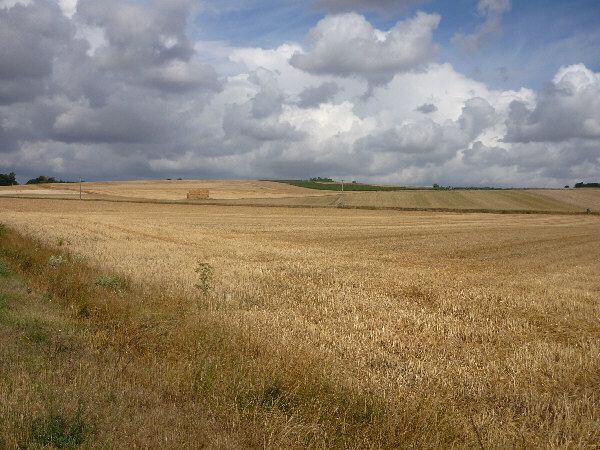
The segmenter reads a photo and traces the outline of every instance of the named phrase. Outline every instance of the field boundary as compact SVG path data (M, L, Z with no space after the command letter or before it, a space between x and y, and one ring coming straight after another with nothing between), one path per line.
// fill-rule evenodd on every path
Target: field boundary
M286 184L307 189L331 191L338 191L342 192L346 191L359 192L389 192L409 190L432 190L435 188L413 187L382 185L378 185L359 183L322 182L306 180L263 180L267 181Z
M600 211L588 211L583 210L577 211L535 210L500 209L478 208L402 207L355 205L309 205L254 203L232 202L226 199L219 201L156 200L148 199L137 199L125 198L121 199L111 198L64 198L43 196L1 195L0 199L23 199L50 200L100 202L146 204L182 205L213 206L255 207L276 208L334 209L384 211L415 212L465 213L494 214L517 214L530 215L534 214L551 215L586 215L600 216ZM286 197L292 199L302 197Z

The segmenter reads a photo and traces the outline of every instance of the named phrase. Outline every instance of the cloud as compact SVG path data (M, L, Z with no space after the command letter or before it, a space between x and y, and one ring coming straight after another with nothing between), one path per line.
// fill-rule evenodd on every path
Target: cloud
M499 117L494 108L489 102L484 99L479 97L475 97L466 101L461 114L458 120L460 127L469 137L471 139L478 137L485 129L497 123Z
M147 85L157 88L159 90L175 92L183 92L204 89L215 91L219 91L222 87L221 82L214 68L209 65L196 62L186 62L175 60L157 67L150 68L143 78Z
M78 44L74 39L74 29L68 21L62 15L57 5L52 2L40 0L28 5L18 3L7 9L0 9L0 104L9 104L14 102L31 100L43 93L47 87L53 68L53 61L55 57L64 57L69 53L81 53Z
M484 41L491 35L502 33L502 18L511 8L511 0L479 0L477 7L478 14L485 20L476 29L473 33L469 34L457 33L452 37L452 43L469 51L475 51L479 49Z
M396 12L408 9L419 4L425 3L428 0L317 0L315 3L317 7L336 12L347 11L374 11L391 11Z
M424 103L415 109L415 110L424 114L429 114L437 111L438 109L436 105L431 103Z
M436 48L432 35L440 16L419 13L382 32L356 13L327 16L310 31L305 45L290 41L272 48L250 48L196 41L190 33L197 12L192 1L139 0L95 2L90 0L64 1L62 10L53 0L33 0L0 7L0 166L23 176L45 174L69 178L204 177L293 178L319 175L376 182L426 184L562 185L600 173L599 75L581 64L562 68L543 90L495 90L462 74L451 65L432 61ZM359 2L385 8L387 2ZM369 97L364 95L365 85L371 88Z
M0 0L0 8L5 9L9 9L18 4L23 4L21 5L27 6L30 2L30 0Z
M358 140L355 145L361 152L386 154L393 153L395 158L386 157L385 162L388 170L407 166L418 167L434 164L439 165L457 157L459 151L467 147L472 140L481 135L483 131L497 122L497 116L495 110L486 100L477 97L469 99L464 103L460 116L455 120L447 120L442 123L438 123L428 118L421 118L414 121L408 120L387 129L381 129L376 132Z
M193 42L186 34L187 19L194 9L191 1L184 0L170 1L162 0L153 2L151 8L145 4L132 1L125 2L114 0L99 2L92 0L79 0L77 7L76 19L93 28L103 30L105 41L96 48L94 54L94 63L99 70L113 74L129 77L129 82L144 83L161 91L184 92L202 88L218 91L221 87L217 74L212 67L194 60L196 53Z
M564 143L548 144L538 143L516 144L509 147L488 146L479 141L474 142L471 147L463 151L463 162L469 167L478 167L487 172L502 174L512 174L514 185L523 185L523 179L527 179L529 185L538 186L567 183L584 179L594 179L597 175L600 164L597 142L575 139ZM511 185L498 177L496 183L504 185Z
M145 109L140 103L144 100L136 98L137 104L134 105L126 101L118 101L99 108L91 108L87 106L74 106L56 117L53 127L56 139L65 142L87 142L120 143L155 142L164 131L165 121L161 111L155 110L151 107L156 106L152 101Z
M310 86L305 88L299 95L299 100L297 104L302 108L307 108L316 107L321 104L329 102L341 89L337 83L333 82L325 82L317 86Z
M194 53L193 45L185 33L186 22L191 6L189 1L157 2L150 8L141 3L130 1L107 0L100 2L92 0L80 0L77 7L77 17L89 25L104 29L107 45L100 49L99 61L102 66L114 70L136 71L139 66L158 65L175 60L189 61Z
M238 143L242 149L253 149L265 142L276 141L292 142L303 138L304 134L281 116L287 98L278 85L276 73L263 68L259 68L249 74L248 79L249 87L255 91L249 100L242 103L226 105L223 120L224 139Z
M507 125L507 131L504 141L509 142L562 142L575 138L591 139L600 140L600 74L593 72L583 65L579 64L560 68L553 80L549 83L538 93L535 107L530 108L523 102L517 101L511 102Z
M290 60L292 66L313 74L347 77L359 77L368 81L371 86L383 85L389 82L395 74L424 68L437 52L437 47L433 42L433 31L440 23L440 16L418 12L413 18L397 22L389 31L382 31L375 28L361 15L352 13L328 16L320 21L308 34L308 47L306 51L294 53Z
M68 18L54 1L34 0L26 4L17 3L0 10L0 152L7 154L34 148L48 148L50 152L57 152L59 142L68 148L71 143L97 145L98 152L109 152L105 144L113 145L109 153L137 153L139 144L146 144L146 153L149 157L159 144L167 144L161 151L170 153L182 144L182 135L193 135L192 117L202 111L212 95L222 89L221 81L212 67L199 61L185 30L191 9L187 2L156 2L149 9L136 2L91 2L80 0L75 14ZM90 26L98 27L106 38L93 54L82 30ZM53 168L66 166L52 163Z

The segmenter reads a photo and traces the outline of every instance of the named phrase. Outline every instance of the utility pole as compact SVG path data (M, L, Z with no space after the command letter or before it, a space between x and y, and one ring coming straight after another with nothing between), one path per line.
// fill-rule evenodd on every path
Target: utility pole
M342 182L341 187L341 191L343 195L344 189L344 179L342 179L341 182Z
M82 200L82 177L79 177L79 199Z

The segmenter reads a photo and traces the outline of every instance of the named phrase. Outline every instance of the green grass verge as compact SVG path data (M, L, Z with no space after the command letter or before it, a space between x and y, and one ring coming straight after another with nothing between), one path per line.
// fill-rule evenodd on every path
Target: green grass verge
M323 190L342 191L342 183L326 183L304 180L268 180L272 181L310 189ZM420 188L416 188L397 186L381 186L357 183L344 183L343 188L344 191L390 191L413 190L422 189Z
M499 190L512 189L508 188L491 187L487 186L479 187L466 186L452 187L439 186L435 187L413 187L399 186L377 185L358 183L344 183L343 188L344 191L395 191L418 190ZM304 180L264 180L267 181L272 181L310 189L340 191L342 190L342 184L337 182L333 183Z

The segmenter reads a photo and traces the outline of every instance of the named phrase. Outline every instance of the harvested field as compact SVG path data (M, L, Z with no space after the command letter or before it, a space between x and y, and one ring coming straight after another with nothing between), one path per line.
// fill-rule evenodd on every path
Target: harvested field
M273 198L300 196L308 195L313 196L326 195L328 192L323 193L318 191L279 183L262 181L230 180L144 180L140 181L88 182L83 183L84 191L91 194L114 197L149 199L160 200L186 200L187 193L192 190L205 189L210 190L210 197L214 199ZM71 189L79 189L75 185Z
M46 185L39 185L35 186L10 186L8 187L4 186L0 187L0 196L4 195L7 196L26 196L30 195L35 196L55 196L59 197L64 196L71 197L79 195L79 192L72 189L51 188Z
M498 190L437 190L429 189L386 192L340 192L309 189L278 182L230 180L148 180L142 181L83 183L84 196L88 199L163 201L186 202L189 191L198 190L209 190L211 199L193 199L191 201L240 205L327 207L386 208L433 210L480 211L563 212L583 212L588 208L595 212L600 212L600 189L544 189L528 190L524 189ZM54 185L18 186L0 188L0 195L75 197L79 191L79 184L53 184Z
M346 204L350 206L374 205L386 207L430 208L469 209L514 210L549 211L570 211L580 209L566 202L541 196L526 190L423 190L421 191L404 191L385 193L362 193L347 197Z
M588 208L595 212L600 211L600 191L582 193L572 190L563 195L561 191L543 190L438 190L427 189L425 190L409 190L390 192L347 192L327 196L284 198L274 198L267 201L263 199L246 199L243 203L250 204L261 204L302 206L337 207L341 206L363 208L434 209L440 209L462 211L477 210L500 211L547 212L581 212ZM240 200L231 203L242 203Z
M267 390L270 405L280 405L259 416L230 411L220 420L228 434L235 429L237 443L275 447L446 447L457 446L512 447L594 447L600 438L600 322L600 222L596 216L504 215L180 205L136 204L46 200L0 199L1 222L55 245L117 274L164 300L134 304L151 315L158 334L149 336L151 346L160 344L162 334L176 340L169 327L175 314L183 314L176 326L189 340L198 308L199 291L205 293L199 318L229 337L215 347L238 356L236 360ZM166 366L157 363L155 377L175 380L172 397L195 395L193 374L174 362ZM127 446L153 444L145 434L129 435L122 425L98 419L97 436L107 436L102 426L112 426ZM364 409L328 421L328 406L364 401ZM162 424L140 410L130 410L139 424L163 433ZM345 387L348 398L328 386ZM264 421L247 425L250 416ZM221 382L226 382L232 373L224 371ZM231 382L230 393L242 386ZM202 363L190 358L192 369ZM209 385L202 395L212 398Z
M600 211L600 189L590 188L581 188L577 189L552 189L536 190L535 193L561 202L576 206L583 209L590 209L593 211Z

